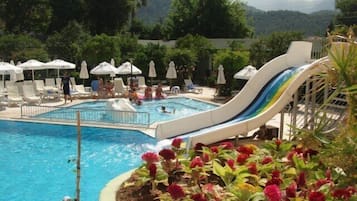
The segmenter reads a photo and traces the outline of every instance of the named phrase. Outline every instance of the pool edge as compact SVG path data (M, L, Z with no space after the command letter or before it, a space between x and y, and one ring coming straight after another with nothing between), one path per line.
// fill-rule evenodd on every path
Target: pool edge
M116 193L123 182L127 180L135 170L136 169L133 169L118 176L108 182L100 192L99 201L116 201Z

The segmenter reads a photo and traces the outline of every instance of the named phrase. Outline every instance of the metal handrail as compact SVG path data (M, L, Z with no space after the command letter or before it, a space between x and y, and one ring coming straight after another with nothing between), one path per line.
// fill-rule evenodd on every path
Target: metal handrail
M21 118L26 118L30 119L51 121L62 122L76 122L76 112L79 111L81 112L81 121L84 123L94 123L97 125L103 124L107 125L108 124L118 126L131 126L150 127L150 113L146 112L121 111L111 110L107 110L87 108L71 108L55 106L39 106L21 105Z

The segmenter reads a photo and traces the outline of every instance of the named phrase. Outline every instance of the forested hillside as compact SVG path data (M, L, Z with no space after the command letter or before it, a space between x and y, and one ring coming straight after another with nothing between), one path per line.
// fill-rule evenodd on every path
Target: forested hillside
M292 11L270 11L266 12L256 9L252 7L247 7L247 17L250 25L254 28L256 36L268 35L273 32L282 31L298 31L302 32L306 36L319 36L324 35L328 26L332 21L334 17L334 11L322 11L310 14ZM170 0L148 0L147 6L142 8L138 10L137 17L142 20L146 23L154 24L159 22L160 23L164 20L168 13L170 8Z

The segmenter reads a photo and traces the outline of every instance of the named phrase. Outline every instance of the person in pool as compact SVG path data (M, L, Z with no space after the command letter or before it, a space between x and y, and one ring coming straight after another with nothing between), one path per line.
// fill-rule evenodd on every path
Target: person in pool
M168 111L167 111L165 106L161 106L161 112L164 113L173 113L174 114L175 113L175 109L174 108L172 112Z

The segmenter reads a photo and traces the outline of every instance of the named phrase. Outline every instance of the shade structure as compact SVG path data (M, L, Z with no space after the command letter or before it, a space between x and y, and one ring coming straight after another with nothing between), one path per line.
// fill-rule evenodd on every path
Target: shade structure
M45 63L43 66L49 69L57 69L57 74L59 78L60 76L59 77L59 72L60 70L69 69L75 69L75 64L59 59L55 59L55 60Z
M169 64L169 67L166 74L166 78L169 79L175 79L177 78L177 74L175 66L175 64L172 60Z
M154 61L151 60L149 64L149 70L148 77L152 78L157 76L156 72L155 65Z
M249 79L257 73L257 69L253 66L249 65L245 67L241 70L235 74L234 74L233 78L238 79L248 80Z
M118 69L118 73L116 74L125 75L137 75L142 74L142 71L137 67L131 63L129 62L125 62L119 66Z
M226 82L226 80L224 74L224 69L222 65L219 65L218 70L217 80L217 84L225 84Z
M93 68L90 72L91 74L98 75L113 75L117 74L118 70L114 66L107 62L101 62L100 64Z
M86 61L82 61L81 66L80 73L79 75L80 79L88 79L89 77L88 68L87 70L87 65Z
M37 70L42 70L46 68L44 65L44 63L34 59L31 59L27 61L16 66L22 68L24 70L31 70L32 72L32 80L34 80L34 71Z
M111 57L110 64L114 66L115 66L115 60L112 58Z
M10 79L14 81L20 80L23 75L22 76L20 75L24 72L23 71L22 69L11 64L6 62L0 62L0 74L5 75L10 75Z

